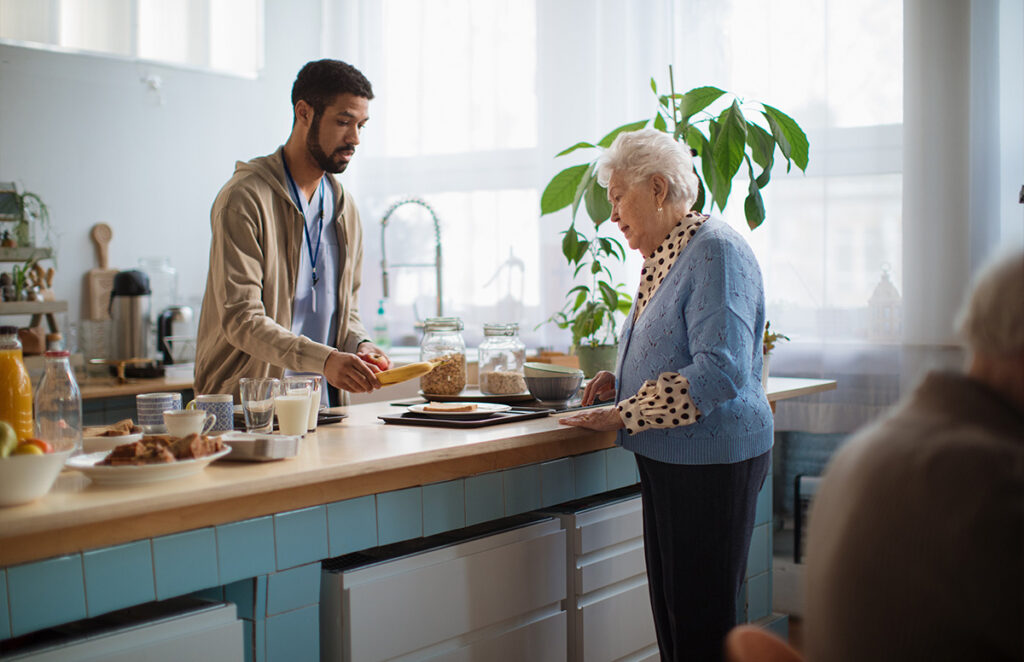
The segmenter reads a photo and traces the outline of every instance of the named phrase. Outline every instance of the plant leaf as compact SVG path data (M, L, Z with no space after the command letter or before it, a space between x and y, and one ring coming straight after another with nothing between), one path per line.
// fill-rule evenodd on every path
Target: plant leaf
M566 260L573 264L577 259L578 234L573 225L564 233L562 243L562 253Z
M561 209L572 203L576 190L588 167L587 163L576 166L572 166L563 170L554 176L545 189L541 198L541 215L547 214Z
M644 120L634 122L620 126L605 136L598 142L598 146L606 148L610 146L619 133L626 132L635 131L645 127L649 120Z
M748 167L749 177L748 194L744 202L744 211L748 226L753 230L759 226L765 219L765 213L763 201L758 184L753 172L753 166L747 157L746 162Z
M809 154L809 145L806 135L796 122L780 110L766 104L762 104L764 108L763 114L767 119L773 135L781 150L788 160L790 159L805 173L808 162Z
M650 80L650 84L652 92L656 95L657 95L657 87L656 82L653 76L652 76Z
M698 112L704 109L726 93L722 90L711 86L705 86L692 89L684 94L678 101L678 105L681 115L680 124L688 124L691 117Z
M738 102L734 101L732 105L721 113L718 119L719 130L716 137L712 139L712 153L713 159L712 196L720 211L725 209L731 189L732 180L743 162L746 140L746 123L742 115Z
M607 190L598 183L596 176L594 176L584 195L584 201L588 214L593 222L595 227L599 227L602 223L610 218L611 210L611 206L607 198Z
M697 177L698 186L697 197L691 209L702 213L704 208L706 195L704 183L703 181L694 167L694 173Z
M653 121L653 128L663 132L667 132L667 122L661 112L659 111L655 117Z
M747 143L750 147L754 162L760 166L763 173L769 171L773 167L775 142L771 134L755 123L748 121L746 138ZM760 183L759 186L764 187Z
M556 158L568 154L579 149L594 148L597 146L586 141L581 141L570 147L563 150L554 156Z
M572 218L575 220L579 204L586 190L589 186L594 176L594 169L596 165L596 162L591 162L580 181L579 185L577 187L572 205Z
M602 266L599 261L595 261L591 263L591 274L595 274L600 272L602 270Z
M618 309L618 301L619 293L610 285L602 281L599 284L603 300L609 311Z

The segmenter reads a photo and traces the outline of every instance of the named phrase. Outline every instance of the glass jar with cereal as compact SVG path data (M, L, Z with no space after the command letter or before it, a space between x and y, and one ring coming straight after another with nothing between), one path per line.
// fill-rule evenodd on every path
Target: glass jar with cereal
M461 333L463 326L461 319L454 317L427 318L424 323L424 334L420 347L420 361L429 361L439 359L444 360L432 370L421 378L421 390L426 395L456 395L464 389L467 380L466 363L466 347Z
M518 336L518 324L514 323L484 324L485 339L479 347L479 386L482 393L495 395L518 394L527 390L523 374L523 365L525 358L525 345Z

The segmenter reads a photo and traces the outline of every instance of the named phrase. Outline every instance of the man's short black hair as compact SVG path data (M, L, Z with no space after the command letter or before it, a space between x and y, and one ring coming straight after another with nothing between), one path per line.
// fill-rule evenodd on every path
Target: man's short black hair
M320 115L336 96L345 93L373 100L372 86L362 73L348 63L329 59L308 62L298 73L292 89L292 107L301 99L311 105L316 115Z

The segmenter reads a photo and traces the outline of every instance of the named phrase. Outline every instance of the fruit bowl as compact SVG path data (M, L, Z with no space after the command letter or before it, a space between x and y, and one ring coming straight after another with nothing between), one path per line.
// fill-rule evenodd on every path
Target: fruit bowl
M0 506L12 506L30 502L46 494L51 489L65 462L74 449L70 448L64 450L56 450L50 453L38 455L33 454L13 455L0 459Z

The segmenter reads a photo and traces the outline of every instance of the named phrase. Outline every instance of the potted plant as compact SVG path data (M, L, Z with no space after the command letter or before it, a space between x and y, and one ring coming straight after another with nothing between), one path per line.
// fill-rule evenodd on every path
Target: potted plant
M596 162L601 150L608 148L619 133L651 127L665 132L689 146L695 157L694 171L698 180L698 196L692 208L702 212L715 206L724 211L731 193L733 181L745 165L747 195L743 205L748 226L753 230L767 218L760 191L769 184L777 149L785 160L787 172L794 165L805 172L810 148L805 134L793 119L773 106L745 99L711 86L698 87L677 95L671 65L669 69L670 94L660 94L653 78L650 86L659 103L655 117L619 126L596 143L579 142L557 154L556 158L584 149L597 151L589 162L568 167L555 175L545 188L541 200L542 216L571 206L570 225L563 233L562 252L577 277L589 265L590 285L576 285L567 292L567 304L548 320L573 331L573 349L579 354L582 349L599 345L615 337L616 315L628 313L632 300L622 284L614 284L609 264L625 260L625 252L618 240L600 235L602 224L609 219L611 210L606 191L597 181ZM593 227L593 236L579 230L575 224L581 201Z
M767 388L767 381L769 373L769 366L770 354L773 350L777 342L791 340L788 336L781 333L770 331L770 321L766 321L763 339L763 352L762 383L763 387Z

